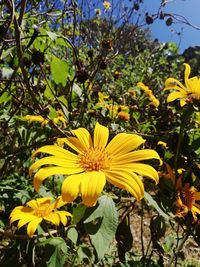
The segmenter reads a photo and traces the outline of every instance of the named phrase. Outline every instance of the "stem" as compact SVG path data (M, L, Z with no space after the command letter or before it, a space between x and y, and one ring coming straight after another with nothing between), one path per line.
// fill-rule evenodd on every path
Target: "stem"
M143 259L145 259L145 255L144 244L143 235L144 231L143 228L144 216L144 212L143 208L144 204L142 199L141 204L141 237L140 235L141 239L141 243L142 251L142 255Z
M180 242L178 247L177 248L176 252L174 252L167 266L168 267L170 267L174 261L177 256L178 252L182 250L184 244L187 240L190 234L189 235L189 231L187 231L181 242Z

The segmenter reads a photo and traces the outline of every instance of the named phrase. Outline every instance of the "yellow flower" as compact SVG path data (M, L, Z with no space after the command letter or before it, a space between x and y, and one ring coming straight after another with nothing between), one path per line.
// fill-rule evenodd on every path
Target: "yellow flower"
M57 113L58 116L54 118L53 117L53 122L56 124L60 124L61 123L64 129L65 128L68 126L66 124L67 122L65 118L64 119L64 115L62 111L63 110L58 110Z
M200 192L197 192L196 188L194 188L194 187L187 183L178 194L178 196L176 202L176 208L177 206L176 215L179 217L185 217L190 210L192 214L195 221L196 221L196 214L200 214L200 206L196 201L200 200Z
M27 115L23 118L26 120L30 122L38 122L42 124L43 125L44 125L48 124L48 120L47 120L40 115Z
M53 203L51 197L49 197L37 198L36 200L32 200L26 203L27 206L18 206L14 208L10 215L10 223L14 223L12 222L19 220L17 227L18 229L25 225L26 224L28 224L27 229L27 233L29 237L32 237L36 230L38 226L42 221L43 220L45 220L57 226L61 223L64 225L68 224L67 223L67 216L71 216L70 212L64 211L57 211L56 209L66 204L62 199L60 195Z
M129 121L130 117L129 113L125 111L120 111L118 114L118 118L124 121Z
M167 143L162 141L158 141L157 144L158 145L160 145L164 147L165 148L167 148Z
M34 187L37 192L42 182L49 176L57 174L68 175L62 185L62 196L64 201L73 202L80 193L82 195L83 203L87 206L92 206L96 204L97 199L101 193L107 181L116 186L129 192L139 201L144 196L144 185L139 176L146 176L152 179L157 183L159 179L157 171L152 167L139 161L155 158L161 160L156 151L150 149L146 149L138 151L132 151L145 142L143 138L135 134L119 133L108 143L109 133L108 128L96 123L93 141L88 131L84 128L80 128L71 131L74 136L66 138L65 143L76 152L76 154L58 146L54 145L45 146L38 149L33 156L38 153L47 153L51 155L35 162L30 168L30 174L39 168L44 165L50 165L40 169L34 176Z
M103 3L104 8L107 10L111 8L111 3L105 0Z
M137 86L145 92L151 102L151 104L155 106L156 107L158 107L160 103L158 99L153 95L152 90L150 90L148 86L144 85L142 82L138 82L140 83L137 83Z
M165 87L164 90L175 90L175 92L170 93L167 98L167 102L171 102L177 99L181 100L180 101L180 105L183 106L188 102L190 102L194 100L194 99L199 100L200 100L200 78L196 76L191 78L189 78L189 77L191 70L190 66L188 64L184 63L185 69L184 77L185 81L185 86L180 82L177 80L173 78L168 78L165 83Z

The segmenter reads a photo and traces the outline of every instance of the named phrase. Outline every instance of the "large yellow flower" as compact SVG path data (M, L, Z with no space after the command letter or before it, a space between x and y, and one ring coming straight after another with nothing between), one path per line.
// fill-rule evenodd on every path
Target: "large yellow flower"
M168 95L167 102L171 102L177 99L180 99L180 105L183 106L188 102L189 102L194 99L199 100L200 100L200 78L196 76L191 78L189 78L189 77L191 70L190 66L186 63L184 63L185 69L185 74L184 72L185 80L185 85L184 85L176 79L172 78L168 78L165 83L165 87L164 90L175 90L175 92L173 92Z
M196 201L200 200L200 192L197 191L194 187L187 183L188 184L185 184L181 191L178 194L178 196L176 202L177 209L176 211L176 215L179 217L185 217L190 210L192 214L195 222L197 218L196 215L196 214L200 214L200 203L199 205Z
M34 175L34 187L37 192L42 182L49 176L57 174L68 175L62 185L62 199L68 202L73 202L80 193L82 195L83 203L88 206L92 206L96 204L97 199L106 184L106 180L112 184L120 188L129 191L138 201L144 196L144 187L143 183L138 175L146 176L158 182L158 172L152 167L138 161L155 158L161 160L156 151L150 149L146 149L138 151L132 151L145 142L143 138L135 134L129 134L123 133L117 134L108 144L109 130L105 127L96 122L93 141L88 131L83 128L70 131L76 136L65 138L65 143L71 148L76 151L76 154L58 146L54 145L45 146L38 149L34 155L40 152L47 153L51 155L35 162L30 168L30 173L45 165L51 165L42 168Z
M71 216L70 212L64 211L57 211L56 209L62 207L60 206L66 205L66 201L65 203L60 196L53 203L51 197L47 197L39 198L38 199L27 202L26 206L18 206L14 208L10 215L10 223L14 223L12 222L19 220L17 227L20 228L26 224L28 224L27 231L28 237L32 237L36 230L38 226L42 221L43 220L45 220L57 226L61 223L64 225L68 224L67 223L67 216Z

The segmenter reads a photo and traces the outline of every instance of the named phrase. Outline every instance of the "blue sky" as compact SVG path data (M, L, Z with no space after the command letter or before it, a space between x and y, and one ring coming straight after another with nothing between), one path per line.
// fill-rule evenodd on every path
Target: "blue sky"
M152 38L158 38L162 42L176 42L178 45L180 43L179 51L182 52L189 46L196 46L196 45L200 46L200 30L193 29L193 28L181 23L173 24L169 27L166 26L164 21L158 20L150 26L152 34ZM199 27L200 29L200 0L168 0L168 3L164 9L165 13L174 13L179 14L185 17L190 23ZM157 11L159 6L160 0L144 0L144 5L143 3L142 9L147 11L151 14L155 14ZM175 32L182 32L181 41L179 36L176 35Z

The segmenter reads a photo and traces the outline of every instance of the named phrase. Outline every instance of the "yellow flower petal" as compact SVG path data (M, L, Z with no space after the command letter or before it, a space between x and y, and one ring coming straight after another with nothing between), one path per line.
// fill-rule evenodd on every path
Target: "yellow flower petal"
M78 159L77 155L76 158L68 159L62 157L56 156L50 156L48 157L47 157L40 159L31 165L30 169L29 170L30 175L31 175L33 171L39 168L43 165L57 165L57 166L71 169L78 168L78 169L80 168L78 164L77 163Z
M97 199L99 196L101 192L102 192L106 182L106 178L104 173L100 171L94 171L90 172L84 173L84 178L82 179L80 189L83 201L83 203L87 206L94 206L96 203Z
M108 128L101 125L97 122L95 127L94 134L94 146L95 148L104 149L107 144L109 135L109 131Z
M46 167L41 169L35 174L34 179L34 188L37 192L38 191L43 181L48 177L56 174L65 175L73 174L82 172L83 168L77 169L78 168L72 169L61 167Z
M63 201L62 196L59 196L52 205L52 209L56 209L61 207L67 204L67 202L65 201Z
M182 92L186 91L186 89L184 85L176 79L172 78L168 78L165 82L165 86L164 90L174 89L175 90L180 90L178 91Z
M191 68L189 64L185 63L183 65L185 66L185 70L184 75L186 87L190 87L188 85L189 76L191 71Z
M116 156L122 155L129 152L133 150L146 141L141 137L137 135L133 134L119 133L121 134L117 134L110 142L107 146L105 150L110 154L114 156L118 155Z
M67 150L56 145L46 145L48 146L44 146L38 149L33 153L32 157L35 157L36 154L40 152L43 153L47 153L55 156L62 157L66 157L64 158L69 159L71 160L76 159L77 156L71 152Z
M77 197L80 191L80 185L82 178L83 180L84 174L85 173L80 173L82 174L72 175L70 176L65 179L62 185L62 196L63 200L69 203L73 202Z
M32 221L28 224L27 231L28 236L31 237L33 236L39 224L41 223L42 219L43 218L36 218L36 219Z
M18 230L20 228L31 221L37 218L36 216L31 216L26 214L26 217L25 215L23 219L21 215L21 218L18 223L17 226Z
M72 216L69 212L63 211L57 211L58 216L59 215L61 223L65 226L66 225L68 221L67 217L72 217Z
M112 161L113 165L116 165L116 163L121 164L127 164L133 162L135 162L143 160L154 159L152 158L157 159L161 162L160 156L158 154L155 150L147 149L142 149L144 150L140 150L131 152L118 156L114 157Z
M84 153L85 149L85 148L78 138L74 137L68 137L67 139L66 137L65 143L74 150L80 154L80 153Z
M158 183L159 179L158 173L157 172L154 168L149 165L140 163L133 163L134 172L138 173L139 175L146 176L152 179L157 183Z
M106 172L107 180L112 184L122 189L124 189L131 193L134 197L138 200L142 199L144 195L144 187L142 182L138 175L134 174L133 172L131 173L124 170L123 171L119 170L112 170Z
M92 140L90 134L86 129L82 128L79 128L75 130L70 131L73 132L71 133L77 136L75 137L77 137L84 148L84 150L88 150L92 145Z
M59 226L60 222L60 218L58 214L57 215L57 211L53 212L44 217L44 219L48 221L57 226Z
M183 98L188 95L184 94L184 96L182 93L178 92L173 92L169 94L167 98L167 101L168 103L174 101L174 100Z
M44 198L39 198L35 200L28 201L26 205L32 208L33 209L35 209L40 208L38 207L42 204L46 204L47 202L49 205L52 200L52 198L50 197L42 197Z

